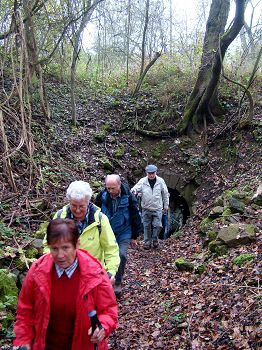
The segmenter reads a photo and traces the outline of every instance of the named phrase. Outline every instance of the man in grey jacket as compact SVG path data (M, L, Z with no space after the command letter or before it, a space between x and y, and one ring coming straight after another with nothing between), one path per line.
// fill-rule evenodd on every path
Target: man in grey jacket
M156 175L157 171L158 170L156 166L151 164L145 168L147 175L146 177L141 178L138 182L131 190L135 195L141 196L142 218L143 223L144 227L144 249L148 250L151 248L151 244L154 248L158 248L158 236L162 228L162 210L168 213L169 199L169 195L167 187L164 180L160 177Z

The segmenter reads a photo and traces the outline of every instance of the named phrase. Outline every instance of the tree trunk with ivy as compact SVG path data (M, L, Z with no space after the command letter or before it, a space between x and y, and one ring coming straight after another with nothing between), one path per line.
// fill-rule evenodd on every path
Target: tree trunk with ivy
M236 0L236 10L234 19L232 24L226 32L224 33L230 7L230 0L213 0L211 6L207 23L203 47L203 52L200 66L196 82L185 109L183 117L177 128L179 133L190 133L193 131L199 131L199 124L204 124L207 122L213 122L216 115L220 115L223 111L218 98L218 87L221 70L224 57L229 46L239 33L244 23L245 0Z
M38 51L39 51L36 40L35 28L32 13L33 13L32 9L35 5L32 1L24 0L23 3L23 9L27 20L24 22L26 45L28 58L29 70L29 81L31 93L33 90L32 82L34 75L38 80L38 90L40 99L40 103L43 114L47 120L51 118L51 113L46 94L45 86L41 64L39 62Z

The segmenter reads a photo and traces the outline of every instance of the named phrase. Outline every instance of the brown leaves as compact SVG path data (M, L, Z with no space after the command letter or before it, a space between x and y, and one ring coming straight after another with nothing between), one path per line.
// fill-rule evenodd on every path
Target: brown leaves
M238 254L240 247L234 254L234 249L230 250L229 256L215 258L211 257L206 263L206 270L200 277L196 277L193 273L181 272L176 269L174 262L176 257L180 255L182 251L185 256L195 258L196 263L202 262L205 256L203 247L201 254L194 254L201 247L198 236L189 232L177 240L160 241L160 248L157 250L143 251L141 241L135 249L130 249L124 284L123 295L119 301L119 326L116 337L116 344L111 349L121 350L128 349L161 349L202 350L257 349L260 339L259 327L261 320L261 308L258 297L259 290L244 283L252 275L256 276L254 262L249 262L245 268L235 267L232 262L234 256ZM248 249L257 252L255 243ZM188 234L190 234L190 246L184 244L189 241Z

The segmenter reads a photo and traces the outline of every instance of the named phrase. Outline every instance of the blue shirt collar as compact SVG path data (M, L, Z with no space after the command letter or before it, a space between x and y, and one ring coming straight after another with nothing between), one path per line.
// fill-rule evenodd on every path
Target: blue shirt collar
M58 277L59 278L60 278L64 272L65 272L68 278L71 278L74 272L78 266L78 259L76 258L72 265L71 264L68 268L64 269L59 266L56 264L55 263L55 267Z
M79 233L80 236L84 230L88 225L89 213L89 207L88 210L84 219L85 220L80 221L76 223ZM70 209L70 218L74 220L75 220L75 218L73 214Z

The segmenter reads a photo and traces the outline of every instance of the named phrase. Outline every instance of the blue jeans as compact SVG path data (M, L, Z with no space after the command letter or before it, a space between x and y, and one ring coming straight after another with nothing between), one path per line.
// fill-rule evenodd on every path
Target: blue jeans
M146 209L142 209L142 218L144 229L144 244L147 245L151 245L152 241L156 241L158 240L158 236L162 228L162 210L158 210L152 211Z
M118 244L119 246L120 264L118 270L115 277L115 283L117 284L121 284L122 282L126 264L127 260L127 255L128 249L131 239L126 239L122 241L121 240Z

